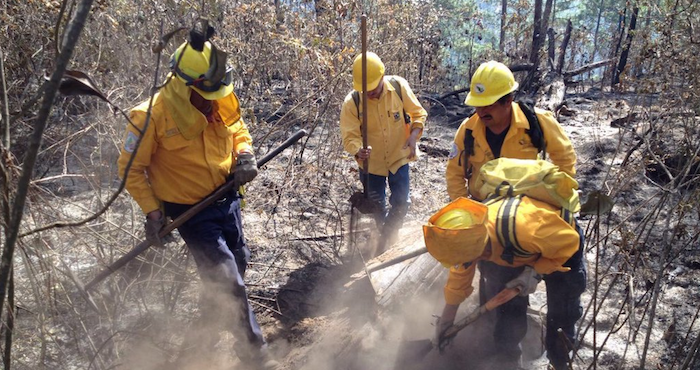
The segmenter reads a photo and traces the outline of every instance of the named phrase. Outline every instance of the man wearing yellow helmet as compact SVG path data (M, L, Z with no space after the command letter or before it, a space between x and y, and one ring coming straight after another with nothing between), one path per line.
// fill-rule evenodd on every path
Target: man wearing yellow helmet
M344 149L356 159L360 167L361 177L369 173L367 185L368 197L379 204L381 211L376 217L377 224L381 232L380 250L393 243L406 215L410 202L409 162L416 160L416 143L423 131L427 114L414 94L407 81L399 76L385 76L385 66L379 57L374 53L368 51L367 56L367 137L368 147L363 149L361 128L362 106L358 92L362 92L362 54L355 57L353 65L353 91L347 95L341 108L340 126ZM387 181L391 194L389 200L392 209L387 211L386 200L386 191ZM362 168L365 159L368 159L368 168Z
M481 200L474 187L477 182L481 166L487 161L501 157L524 159L537 159L539 149L534 144L530 132L530 124L521 106L514 101L514 94L519 86L509 68L500 62L490 61L479 65L471 80L470 90L465 101L466 105L475 107L476 113L462 123L457 131L449 157L446 173L447 192L452 200L461 197L470 197ZM563 171L573 178L575 174L576 155L569 139L551 112L535 108L535 113L544 137L544 146L549 159ZM465 152L465 135L472 135L473 144L470 153Z
M200 34L192 31L188 42L183 43L172 56L170 64L171 69L163 88L154 97L149 121L148 116L149 100L131 110L131 123L127 125L124 142L118 162L120 176L126 179L126 188L145 214L146 237L155 245L163 246L158 234L168 216L174 220L231 178L241 185L251 181L257 174L251 136L241 116L238 98L233 91L231 71L226 65L225 56ZM230 330L237 338L236 351L240 360L255 369L275 369L280 365L269 356L267 346L248 300L243 277L251 255L243 235L239 192L235 190L177 227L196 263L205 288L200 309L200 319L192 326L196 329L186 337L184 348L194 356L193 349L212 350L218 340L220 327Z
M569 341L574 344L575 324L582 314L580 299L586 284L586 273L583 267L583 238L573 221L562 218L560 209L547 203L525 196L517 199L517 206L512 218L504 216L516 198L497 198L484 204L465 198L459 198L446 206L430 218L428 225L424 226L425 243L430 254L444 265L451 266L444 293L446 303L436 330L437 343L445 339L441 335L452 325L459 306L473 292L472 281L475 274L477 262L487 262L504 270L489 286L494 295L504 288L520 287L520 295L496 309L496 322L494 330L494 344L498 363L495 368L506 370L516 369L519 364L521 351L519 345L527 331L526 314L529 294L534 292L543 274L546 285L548 308L546 326L545 345L551 365L556 369L568 369L569 354L567 344L561 340L557 329L562 330ZM516 252L511 264L502 258L506 249L504 232L512 232L516 246ZM464 217L459 214L466 211L471 217Z

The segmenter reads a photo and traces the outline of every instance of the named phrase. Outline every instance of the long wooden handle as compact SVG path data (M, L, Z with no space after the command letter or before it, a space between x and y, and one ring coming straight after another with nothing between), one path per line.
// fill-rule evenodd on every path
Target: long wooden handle
M363 148L367 148L368 144L367 135L367 101L366 97L367 87L367 40L366 19L366 15L362 13L361 20L361 33L362 61L361 65L362 73L362 87L361 98L362 106L361 129ZM364 173L362 177L363 189L365 198L369 197L368 196L367 186L369 178L369 170L368 165L369 159L364 159L363 164Z
M486 311L490 311L511 300L520 293L520 288L505 288L483 305Z
M183 224L192 217L211 204L220 199L231 191L234 186L236 186L236 182L231 180L221 186L211 194L197 203L170 223L164 226L159 233L159 237L164 237L175 229ZM150 247L152 245L148 240L144 240L127 253L108 266L87 284L85 286L86 291L93 288L107 277L109 276ZM299 130L279 146L267 154L256 163L259 168L263 166L282 151L294 143L307 134L306 130Z
M427 247L423 247L418 249L399 256L393 258L375 265L371 265L367 267L367 272L370 273L377 271L404 261L421 255L428 252Z

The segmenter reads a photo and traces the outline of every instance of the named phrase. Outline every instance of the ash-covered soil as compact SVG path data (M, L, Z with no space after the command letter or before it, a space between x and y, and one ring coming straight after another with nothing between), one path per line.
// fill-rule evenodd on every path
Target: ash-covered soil
M645 368L667 367L681 362L697 332L692 330L700 294L697 284L700 273L697 256L692 252L692 235L682 238L689 246L672 243L664 254L664 224L658 217L670 217L677 202L688 201L688 196L678 193L670 195L677 200L662 204L657 202L662 185L650 180L648 164L649 156L639 142L648 125L641 119L629 119L656 110L633 95L618 95L593 89L585 93L566 96L566 108L559 112L559 120L574 144L578 155L577 175L583 200L595 190L610 196L615 203L612 213L599 216L581 215L580 219L587 236L587 255L589 270L589 287L583 298L585 315L580 324L580 337L573 368L586 368L594 362L602 369L631 369L640 367L640 360L646 351ZM283 247L287 252L289 273L279 270L287 279L276 295L277 313L261 310L271 341L271 346L289 369L499 369L498 357L491 349L491 319L486 317L464 330L442 355L432 351L422 358L409 357L411 341L430 338L433 333L432 318L442 309L441 284L435 284L430 291L416 291L386 307L378 306L369 294L348 293L344 286L351 274L363 270L347 234L350 221L347 197L360 186L349 157L337 172L347 177L346 192L329 194L343 223L329 227L322 208L311 208L300 216L316 222L315 232L305 240L296 240ZM404 243L421 237L419 225L448 200L444 184L444 168L453 136L459 122L451 115L430 116L428 127L419 145L423 155L411 167L413 204L401 237ZM540 369L546 365L541 339L542 319L546 311L544 291L542 286L531 298L530 330L524 346L523 368ZM371 254L371 220L360 224L359 249ZM313 248L329 250L329 246L338 253L319 262ZM263 228L249 217L248 232L262 239ZM684 222L697 231L696 215L671 221L666 226ZM462 306L463 313L473 309L476 303L471 299ZM660 269L665 271L656 287L653 282ZM650 299L655 288L659 292L656 299ZM635 238L635 233L643 233L645 238ZM666 263L658 264L663 255ZM305 264L304 259L316 261Z

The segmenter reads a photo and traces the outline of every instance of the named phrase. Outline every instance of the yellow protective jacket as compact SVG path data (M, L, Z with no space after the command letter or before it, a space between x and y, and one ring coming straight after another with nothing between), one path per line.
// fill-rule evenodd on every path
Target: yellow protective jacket
M533 267L539 274L549 274L556 271L569 272L570 268L561 266L579 250L579 235L575 227L562 219L560 215L560 209L547 203L527 197L523 197L517 209L515 220L515 230L519 244L522 249L536 254L527 258L515 257L512 265L500 258L505 248L498 241L495 224L502 200L488 205L488 212L487 229L489 237L489 243L481 256L467 267L462 266L450 268L448 280L444 289L444 296L447 304L457 305L464 301L473 291L472 283L478 260L486 260L503 266L518 267L525 265Z
M475 199L480 200L476 191L470 191L469 187L473 186L480 175L480 168L486 162L495 158L486 139L485 126L476 113L462 123L456 133L452 149L449 156L446 172L447 191L452 200L470 195ZM562 170L573 178L575 174L576 155L569 139L551 112L536 108L535 111L543 133L546 145L546 151L550 160ZM526 131L530 128L529 122L517 103L513 102L511 124L504 140L500 155L504 157L522 159L537 159L538 149L532 144L530 136ZM469 156L468 161L473 166L472 175L467 184L464 174L464 141L466 129L471 129L474 140L474 154Z
M164 89L155 96L150 120L137 151L136 143L145 124L148 100L131 110L130 117L135 126L127 124L124 142L118 162L120 177L124 177L127 164L134 153L134 159L127 175L126 188L145 214L160 208L161 201L183 204L193 204L204 198L225 182L236 154L246 149L251 152L252 138L240 114L239 102L234 93L214 102L216 121L207 122L206 117L190 105L189 98L190 89L176 79L171 79ZM183 136L182 131L188 132L189 140ZM176 120L179 116L180 125Z
M381 176L388 176L389 172L394 173L403 165L409 163L410 148L403 147L411 131L416 128L423 129L427 117L427 113L414 94L406 80L398 76L384 76L384 90L378 99L367 99L367 120L368 124L367 133L368 145L373 148L369 160L369 173ZM362 148L361 119L358 115L358 109L352 97L352 92L347 95L341 108L340 121L340 127L344 149L353 156ZM392 77L401 85L403 102L389 81ZM405 123L403 115L404 110L411 118L410 127ZM360 99L359 111L362 111L362 103ZM362 167L362 163L358 164Z

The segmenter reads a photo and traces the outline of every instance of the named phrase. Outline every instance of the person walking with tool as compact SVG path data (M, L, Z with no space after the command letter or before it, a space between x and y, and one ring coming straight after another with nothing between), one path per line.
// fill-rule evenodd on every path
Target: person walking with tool
M362 71L362 54L355 57L353 65L353 91L346 96L341 109L340 126L344 149L356 159L360 167L360 176L366 176L367 196L369 200L376 203L379 209L375 214L375 219L381 234L377 255L395 242L410 204L409 162L417 160L416 143L422 134L427 117L427 113L418 100L406 80L398 76L385 76L385 67L381 59L374 53L368 51L366 59L366 100L367 112L363 112L361 98L363 76ZM367 146L363 148L362 119L366 113L366 136ZM386 203L386 190L387 182L391 193L389 199L390 209ZM362 165L365 160L368 164L366 168Z
M429 253L446 267L450 267L448 280L444 289L445 305L436 327L435 345L441 349L453 338L444 335L453 324L459 305L473 292L472 281L475 274L477 262L488 262L502 269L488 285L490 297L508 288L519 288L520 294L496 308L496 322L493 335L494 345L495 369L511 370L519 368L521 354L520 343L527 332L527 317L528 295L534 292L543 275L546 286L548 307L546 325L545 346L551 369L569 369L569 349L575 342L575 324L582 315L580 296L586 288L586 274L583 257L583 236L574 219L560 208L528 196L498 197L483 204L467 198L458 198L433 215L424 229L425 242Z
M474 185L478 183L481 168L486 162L498 158L536 159L540 154L543 158L548 155L550 161L571 177L575 176L576 155L569 139L551 112L536 108L526 103L514 101L514 95L519 86L509 68L500 62L490 61L480 65L472 76L470 90L464 104L475 107L476 113L462 123L456 133L452 148L449 155L446 173L447 192L452 200L462 197L468 197L479 201L484 199L487 194L480 194ZM493 261L484 260L478 263L480 272L479 291L480 303L484 304L499 290L493 286L501 286L501 282L513 273L512 267L501 266ZM498 309L509 312L511 306L520 304L516 301L508 303ZM516 328L503 325L504 330L516 330Z
M126 188L146 215L145 226L146 237L156 246L163 246L158 234L168 216L174 220L231 178L240 186L253 180L258 172L252 146L251 136L241 116L239 102L233 90L232 71L226 64L226 55L208 40L214 29L207 26L204 31L192 30L188 41L179 46L170 60L170 72L161 91L155 95L148 121L149 101L145 102L133 109L118 162L120 174L126 178ZM232 332L237 340L235 350L246 369L276 369L280 365L268 354L267 345L248 299L243 278L250 255L243 233L240 205L241 197L236 186L233 191L189 219L177 229L195 260L204 288L200 310L201 318L186 336L183 347L191 359L198 355L195 350L212 350L219 338L219 329L223 328Z

